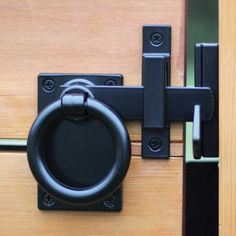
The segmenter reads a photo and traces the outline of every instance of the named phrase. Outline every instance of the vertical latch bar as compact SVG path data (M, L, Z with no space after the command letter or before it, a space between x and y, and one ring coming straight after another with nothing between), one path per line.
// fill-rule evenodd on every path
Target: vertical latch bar
M144 96L144 125L143 123L144 128L164 128L165 120L164 115L165 117L165 56L161 56L157 54L143 54L143 74Z
M165 118L165 94L166 88L169 84L170 68L170 30L171 30L170 26L146 25L143 29L143 53L142 76L142 83L144 87L144 118L142 126L142 158L169 158L169 124Z

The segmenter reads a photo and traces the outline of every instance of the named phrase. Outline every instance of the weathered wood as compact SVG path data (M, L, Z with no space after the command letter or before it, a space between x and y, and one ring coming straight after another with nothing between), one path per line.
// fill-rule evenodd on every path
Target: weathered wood
M2 0L0 4L0 54L0 79L1 83L0 90L1 113L0 122L0 138L26 138L30 127L36 115L36 78L39 72L54 72L63 73L67 72L96 73L120 73L124 75L126 85L141 85L141 79L142 25L147 24L170 24L172 28L172 57L171 80L173 85L183 85L184 77L184 62L185 22L185 0L138 0L124 0L120 1L112 0L95 0L80 1L76 0L66 1L49 1L45 0L33 1ZM172 130L172 141L179 141L184 140L180 126L176 126ZM139 125L130 125L131 137L134 141L140 140L140 132Z
M46 235L50 236L79 235L141 235L182 236L182 159L173 157L169 160L143 160L139 157L133 157L128 174L124 182L123 211L119 213L89 212L44 212L37 209L36 194L36 183L30 172L25 154L9 153L0 153L0 164L1 168L0 175L1 198L0 205L0 227L2 236L17 236Z
M219 37L220 59L219 63L220 67L219 75L220 83L219 82L220 112L220 162L219 166L220 178L219 182L220 186L219 194L220 216L219 222L220 228L219 236L232 236L236 235L236 157L235 159L236 151L236 125L235 121L236 113L235 99L236 89L236 82L235 78L236 74L236 63L235 59L236 53L236 26L235 28L236 17L235 13L236 9L236 2L233 0L220 0L219 11L219 31L220 29Z

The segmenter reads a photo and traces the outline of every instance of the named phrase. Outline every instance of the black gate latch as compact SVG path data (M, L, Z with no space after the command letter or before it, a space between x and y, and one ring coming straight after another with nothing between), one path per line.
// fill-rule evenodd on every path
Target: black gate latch
M193 152L196 159L202 156L213 157L218 156L218 44L197 44L195 50L195 87L171 87L171 27L166 25L148 25L143 27L142 82L142 86L123 86L123 77L119 74L40 74L38 81L38 108L39 114L32 127L29 135L27 148L29 164L34 175L40 186L39 191L39 208L44 209L110 210L115 211L121 210L121 192L120 185L128 170L130 159L130 143L129 136L123 121L138 120L142 122L142 158L169 158L170 140L170 122L177 121L193 121ZM54 202L44 193L48 193L63 203L53 207Z
M167 26L144 26L143 31L143 70L142 74L143 88L143 108L142 149L142 156L156 158L169 158L169 139L170 135L169 122L174 121L193 121L193 153L195 158L198 159L202 156L209 157L218 157L218 61L218 44L197 44L195 48L195 87L170 87L170 66L171 44L171 29ZM152 145L153 140L155 143Z

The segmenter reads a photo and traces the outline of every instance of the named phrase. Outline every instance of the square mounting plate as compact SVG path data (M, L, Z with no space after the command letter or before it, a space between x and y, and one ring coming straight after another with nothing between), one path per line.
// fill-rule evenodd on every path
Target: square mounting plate
M59 99L62 92L65 88L63 85L68 82L72 80L78 79L85 80L89 81L96 85L118 86L123 85L123 76L119 74L40 74L38 77L38 113L47 106L56 100ZM70 205L59 201L55 199L46 192L38 185L38 208L42 210L64 210L87 211L121 211L122 207L122 187L118 188L115 192L106 199L98 203L87 206L82 206Z

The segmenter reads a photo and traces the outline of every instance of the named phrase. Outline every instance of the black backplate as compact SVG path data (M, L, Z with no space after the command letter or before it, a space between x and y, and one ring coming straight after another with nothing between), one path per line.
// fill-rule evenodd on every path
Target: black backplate
M114 147L110 133L104 124L92 117L88 118L78 122L72 121L68 116L63 118L55 122L55 126L50 130L47 138L44 142L42 149L46 164L51 172L58 180L71 187L87 187L95 184L105 176L111 168L115 158ZM51 103L59 99L62 92L65 88L65 83L75 79L86 80L91 82L96 85L123 85L123 79L122 75L116 74L101 75L87 74L40 74L38 78L38 113ZM71 210L94 211L120 211L122 207L122 189L120 188L113 193L106 199L93 205L85 206L78 206L66 204L54 199L40 187L38 187L38 208L44 210Z

